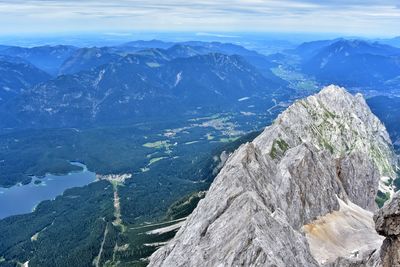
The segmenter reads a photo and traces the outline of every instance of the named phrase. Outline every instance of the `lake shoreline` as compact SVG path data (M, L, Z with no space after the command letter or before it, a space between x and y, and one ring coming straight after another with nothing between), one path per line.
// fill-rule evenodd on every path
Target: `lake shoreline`
M70 164L80 167L81 171L72 171L66 174L57 175L59 174L46 173L43 177L31 176L31 180L28 184L19 183L11 187L6 188L4 187L0 187L0 220L1 220L10 216L24 214L34 211L38 204L39 204L43 201L55 199L58 196L63 194L67 189L84 186L96 181L96 173L89 171L86 165L80 162L71 161Z

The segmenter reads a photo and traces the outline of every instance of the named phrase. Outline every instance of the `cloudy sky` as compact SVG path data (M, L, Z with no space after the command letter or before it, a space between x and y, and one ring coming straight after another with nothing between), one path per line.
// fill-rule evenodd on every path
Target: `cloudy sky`
M204 31L227 32L243 31L262 32L323 32L379 36L389 36L400 35L400 0L248 0L124 0L120 1L110 0L0 0L0 35L10 34L68 32L86 31L107 32L140 31Z

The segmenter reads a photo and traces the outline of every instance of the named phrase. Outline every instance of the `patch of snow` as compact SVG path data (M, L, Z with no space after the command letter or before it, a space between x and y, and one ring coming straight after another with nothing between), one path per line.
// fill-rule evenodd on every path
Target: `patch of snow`
M241 111L240 113L245 116L250 116L257 115L255 113L251 112L247 112Z
M159 63L155 62L147 62L146 65L151 68L157 68L161 66Z
M179 229L185 222L186 221L181 221L177 223L166 227L160 228L146 232L146 234L158 234L158 235L173 231Z
M244 97L237 100L240 102L245 101L251 98L249 97Z
M323 69L326 65L328 62L328 58L323 58L323 60L322 60L320 65L320 69Z
M139 76L142 81L146 81L147 80L146 77L138 73L137 75Z
M99 73L98 77L96 79L93 84L95 85L93 86L98 86L98 85L103 78L105 73L105 69L102 69Z
M182 79L182 71L180 71L176 76L176 78L174 86L175 87L179 84Z
M157 242L153 243L145 243L144 246L153 247L163 246L164 245L168 243L166 242Z
M79 92L77 93L72 95L73 98L76 99L81 98L83 96L83 92Z
M221 80L223 80L221 81L225 80L226 77L221 74L217 72L214 72L217 77Z
M214 90L214 94L215 93L219 95L222 95L222 93L217 90Z
M126 104L129 103L130 99L130 96L124 96L123 99L118 100L118 103L122 104Z

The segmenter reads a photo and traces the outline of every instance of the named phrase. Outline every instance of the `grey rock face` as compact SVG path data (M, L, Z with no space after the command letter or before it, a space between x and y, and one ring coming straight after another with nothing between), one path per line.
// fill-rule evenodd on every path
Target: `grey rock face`
M333 262L323 262L317 257L316 248L309 245L309 235L312 235L315 245L325 241L324 237L311 232L305 233L304 226L308 224L308 229L313 229L320 224L317 219L322 217L322 223L327 223L323 216L333 214L333 220L340 217L354 228L354 232L369 231L371 245L356 249L358 254L364 254L373 247L378 248L382 239L374 232L371 211L376 208L374 200L378 187L380 177L393 175L394 158L389 137L384 127L371 112L360 95L353 96L341 88L331 86L324 89L318 94L296 102L277 118L277 120L252 142L243 145L230 156L206 195L178 232L174 239L154 253L150 259L150 266L319 266ZM352 231L344 236L342 242L350 243ZM348 247L339 250L338 256L346 256ZM354 214L367 219L353 221ZM350 207L345 210L342 206ZM330 257L335 259L335 254Z
M400 266L400 192L398 192L394 195L393 199L375 214L374 218L376 225L376 229L378 233L386 237L381 248L380 253L381 266L386 267L393 267Z

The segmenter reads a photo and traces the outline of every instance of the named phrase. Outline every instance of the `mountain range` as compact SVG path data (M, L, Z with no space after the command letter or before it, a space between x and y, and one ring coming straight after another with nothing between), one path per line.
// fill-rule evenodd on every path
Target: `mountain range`
M210 156L208 167L194 165L188 174L207 173L207 169L214 174L201 176L211 180L216 176L209 189L201 180L186 181L175 174L170 178L161 173L157 175L144 173L122 183L100 180L81 188L70 189L54 200L42 202L32 213L0 219L0 253L4 267L28 262L29 266L63 266L90 265L95 261L99 266L120 265L141 266L149 264L153 266L230 266L241 265L250 266L274 264L278 266L392 266L391 261L397 261L398 241L398 193L394 196L396 160L388 133L382 123L372 113L361 95L351 95L342 88L331 86L317 94L297 101L286 109L275 121L254 139L245 139L236 144L236 151L230 150ZM160 221L150 222L144 210L153 206L152 212L160 211L165 205L170 206ZM377 207L375 197L382 206L380 195L393 196L393 200L372 216ZM171 194L176 196L194 188L201 190L182 197L171 204ZM120 221L116 219L116 211L120 204ZM160 166L163 172L168 168Z
M0 49L0 55L16 57L23 59L29 62L34 65L38 68L52 75L56 75L58 73L58 69L66 59L70 57L77 48L72 46L58 45L56 46L42 46L29 48L21 47L15 47L13 46Z
M70 189L54 199L42 202L30 213L0 219L0 266L145 266L249 266L392 266L398 262L399 226L398 210L400 181L395 150L400 146L399 99L395 94L400 77L400 49L372 41L336 39L304 43L294 49L267 56L236 44L192 41L188 42L138 41L107 47L42 46L29 48L0 45L0 175L2 187L30 183L33 176L40 177L49 173L65 173L78 170L70 161L81 162L98 175L96 181L84 187ZM365 100L361 94L352 95L343 88L331 85L310 96L318 86L332 83L349 86L352 91L373 90L374 94ZM259 128L270 124L262 132Z
M393 38L387 39L379 39L377 40L378 42L393 46L398 47L400 47L400 36L398 36Z
M84 48L78 49L69 57L65 60L59 68L58 72L60 75L71 74L77 73L81 71L89 70L98 66L106 64L112 61L116 60L122 56L115 53L108 48L100 48L94 47L92 48Z
M21 59L17 58L4 56L0 56L0 105L4 103L10 99L20 95L26 90L30 89L36 85L42 82L49 80L51 76L27 62Z
M400 48L396 48L391 46L378 43L359 40L354 40L339 39L333 40L319 41L307 43L301 45L291 52L297 55L301 58L301 68L303 72L316 78L316 80L323 84L329 84L333 83L349 87L377 87L375 86L392 87L396 85L395 81L399 79L400 73Z
M19 96L5 104L0 110L8 119L2 121L1 127L63 127L128 122L132 122L144 119L165 117L171 114L178 116L189 112L198 112L200 108L205 112L233 108L239 104L237 100L244 97L262 100L267 95L288 93L285 88L286 82L275 76L266 65L264 71L252 65L243 56L212 53L207 48L176 45L166 50L158 49L148 49L124 56L112 54L95 48L76 51L76 59L67 62L62 69L71 71L75 69L88 69L73 74L61 75L54 79L44 82L25 91ZM251 59L257 58L249 52Z

